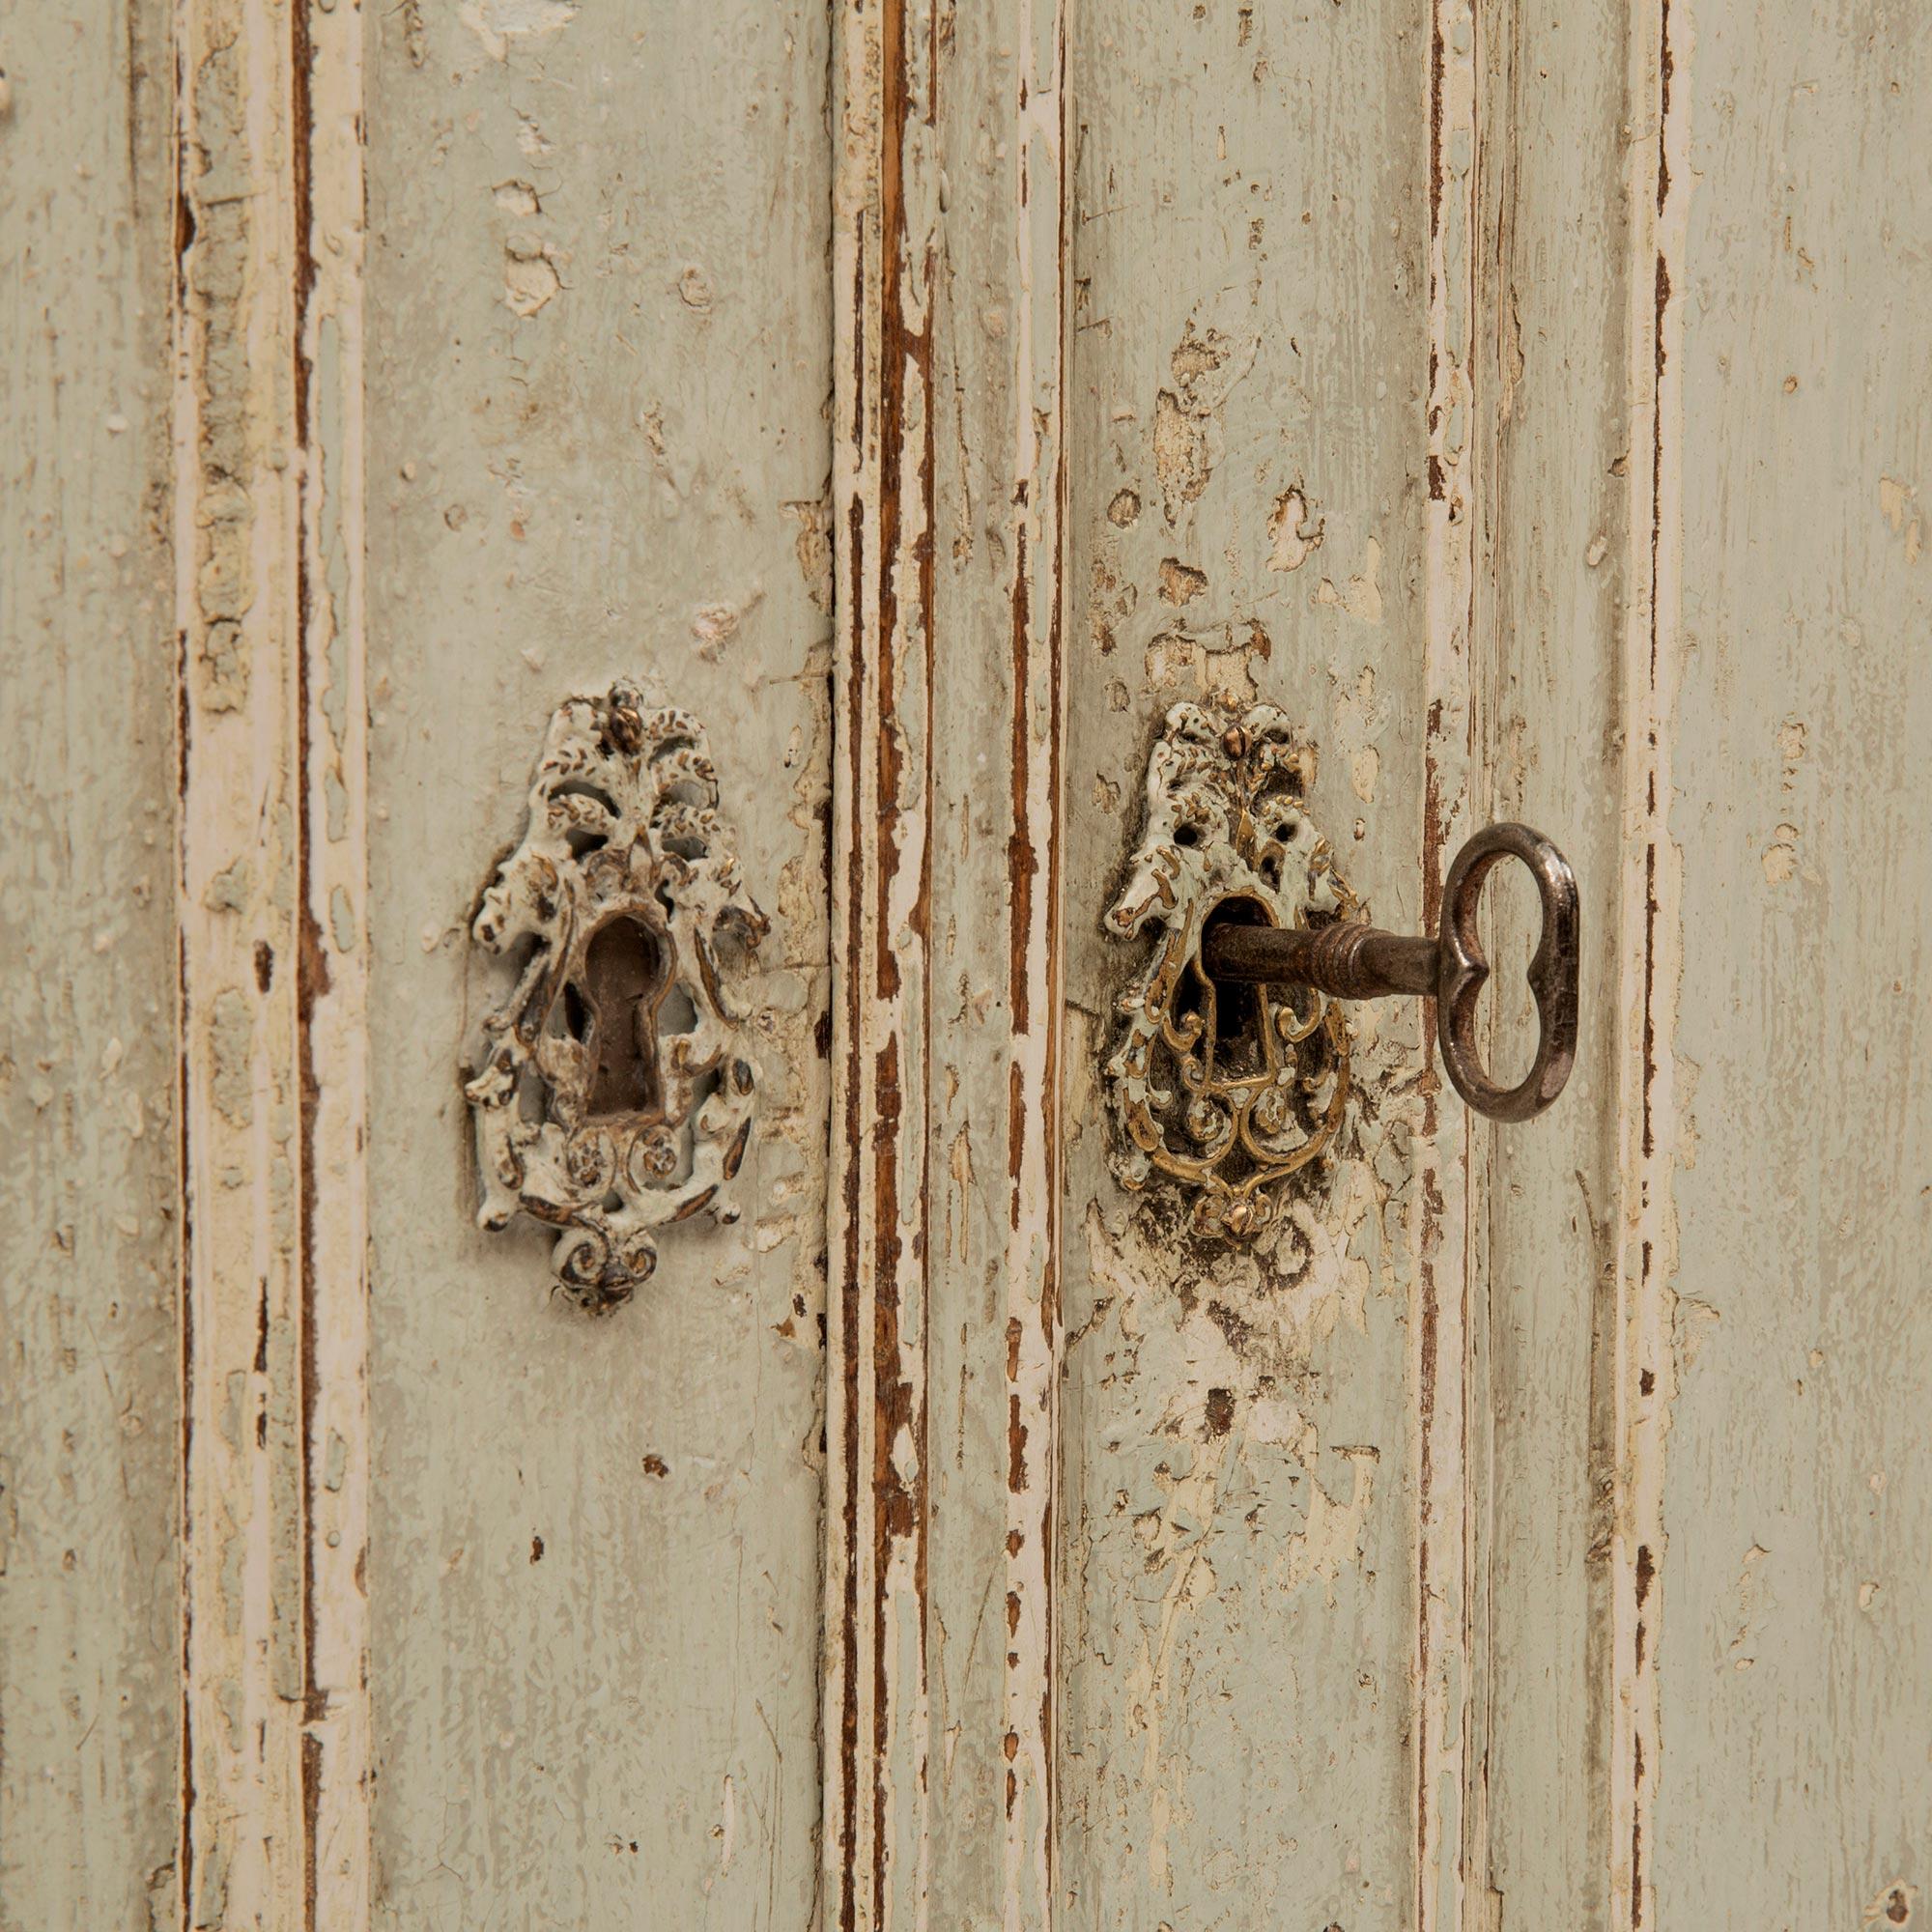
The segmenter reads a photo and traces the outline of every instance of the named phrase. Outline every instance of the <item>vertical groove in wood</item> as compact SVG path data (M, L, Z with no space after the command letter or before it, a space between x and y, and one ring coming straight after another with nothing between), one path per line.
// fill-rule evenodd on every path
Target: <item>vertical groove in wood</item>
M1017 205L1014 271L1017 330L1013 462L1012 787L1014 825L1010 846L1009 1228L1004 1267L1010 1443L1008 1473L1006 1716L1007 1757L1004 1924L1009 1932L1051 1925L1054 1916L1056 1851L1055 1549L1060 1462L1059 1414L1064 1339L1059 1286L1062 1182L1061 1044L1063 1022L1062 875L1065 714L1065 542L1067 481L1064 394L1069 235L1065 9L1055 0L1021 0L1017 36L1020 60L1014 105Z
M1652 1876L1646 1862L1661 1742L1656 1664L1661 1633L1663 1447L1675 1380L1673 1320L1675 1245L1670 1176L1676 1157L1671 1054L1681 949L1678 852L1669 832L1671 709L1675 699L1681 517L1676 291L1682 282L1682 202L1689 177L1681 118L1673 113L1671 0L1633 9L1631 100L1642 106L1631 151L1630 596L1623 637L1626 859L1622 888L1619 1115L1623 1135L1612 1400L1616 1487L1613 1515L1609 1889L1614 1918L1637 1931L1654 1923Z
M355 1924L366 1915L360 1551L365 1490L362 1443L362 870L356 260L360 193L356 9L320 17L266 0L179 0L174 18L177 98L175 509L182 818L179 892L183 1123L184 1792L182 1910L189 1926Z
M1469 1238L1473 1194L1467 1112L1440 1081L1433 1041L1427 1041L1421 1078L1411 1373L1415 1389L1417 1563L1414 1765L1417 1843L1414 1918L1421 1932L1450 1932L1463 1921L1471 1644L1468 1508L1469 1293L1476 1261ZM1456 846L1474 827L1476 709L1471 637L1476 599L1477 410L1488 402L1477 392L1477 19L1470 0L1433 0L1428 40L1428 485L1425 526L1424 761L1421 838L1421 906L1425 931L1439 923L1441 880Z
M298 1053L301 1102L301 1358L305 1559L304 1899L307 1927L360 1932L371 1917L366 1564L369 1510L367 1114L367 719L364 585L362 10L343 5L312 12L297 35L297 271L301 454Z
M829 1342L825 1914L834 1926L914 1925L932 1908L1014 1927L1046 1925L1052 1911L1054 1839L1053 1558L1059 1401L1060 957L1065 195L1065 9L1013 0L995 22L956 23L947 9L875 0L841 14L834 273L838 306L833 521L838 552L835 846L835 1067ZM940 1376L958 1400L943 1463L931 1439ZM943 1134L953 1186L935 1220L935 1153Z
M908 234L908 194L923 211L932 196L911 145L915 96L929 75L931 17L916 1L876 0L841 10L835 58L840 125L835 196L836 415L833 501L836 562L834 1050L829 1300L825 1908L829 1922L846 1930L907 1922L926 1863L926 1420L925 1183L930 692L929 238Z
M176 15L180 269L177 322L176 509L183 809L181 885L184 1176L185 1742L183 1908L188 1925L291 1924L302 1890L300 1437L298 809L298 493L292 353L297 297L291 200L292 51L285 14L256 0L181 0Z
M1530 1127L1479 1132L1494 1179L1472 1220L1483 1280L1475 1301L1476 1551L1480 1675L1468 1836L1471 1896L1486 1894L1483 1924L1548 1921L1601 1928L1609 1918L1608 1733L1613 1700L1610 1546L1617 1461L1611 1411L1619 1152L1621 902L1626 849L1620 764L1629 495L1629 185L1627 7L1611 0L1601 10L1552 16L1513 3L1484 12L1480 45L1483 410L1477 682L1484 816L1525 819L1554 837L1575 865L1583 896L1582 1031L1577 1067L1559 1104ZM1498 1032L1530 1022L1514 968L1497 976ZM1523 959L1534 932L1509 933Z

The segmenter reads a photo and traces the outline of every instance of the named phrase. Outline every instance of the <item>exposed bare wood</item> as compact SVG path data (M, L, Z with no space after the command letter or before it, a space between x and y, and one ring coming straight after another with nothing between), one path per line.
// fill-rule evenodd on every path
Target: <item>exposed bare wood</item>
M934 531L932 309L939 194L931 150L937 56L931 9L884 1L840 10L834 54L839 136L834 205L836 669L834 683L834 1009L830 1236L823 1914L840 1932L919 1923L929 1879L930 1715L927 1646L930 1176L930 970Z
M1058 1295L1062 715L1065 701L1062 572L1065 25L1061 8L1016 3L980 16L880 3L845 14L838 65L842 152L834 278L841 306L834 526L839 546L838 954L846 991L836 1015L826 1736L828 1924L912 1925L929 1909L1015 1927L1048 1922L1054 1851L1053 1567L1060 1345Z
M1417 1140L1410 1330L1416 1479L1416 1601L1414 1761L1416 1833L1414 1920L1419 1932L1455 1932L1463 1923L1466 1878L1465 1816L1471 1728L1464 1706L1471 1672L1468 1426L1470 1299L1478 1261L1469 1239L1481 1178L1471 1169L1469 1122L1428 1045L1418 1087L1422 1128ZM1474 827L1477 713L1473 668L1479 484L1477 417L1488 403L1477 383L1479 118L1477 15L1468 0L1431 0L1425 98L1429 135L1428 414L1420 876L1424 929L1438 927L1444 874L1456 846Z
M1609 1894L1611 1918L1637 1931L1656 1923L1650 1853L1661 1744L1657 1674L1663 1594L1662 1451L1675 1381L1674 1321L1676 1252L1672 1178L1678 1157L1674 1091L1675 1023L1682 928L1678 851L1670 837L1671 755L1679 659L1681 497L1680 310L1670 304L1683 286L1682 198L1688 190L1680 102L1672 116L1669 0L1632 13L1630 98L1641 114L1641 136L1630 143L1628 386L1629 592L1622 637L1624 862L1620 912L1618 1118L1622 1134L1615 1314L1610 1340L1614 1463L1610 1554Z
M303 1148L301 408L298 352L307 221L293 193L299 130L298 43L288 12L264 0L184 0L175 14L181 250L176 329L175 551L181 653L181 1019L184 1094L185 1804L181 1878L184 1920L192 1926L299 1925L307 1893L303 1740L307 1687L302 1224Z
M1065 531L1068 471L1065 396L1071 245L1066 0L1019 0L1011 27L1017 53L1010 80L1014 353L1009 376L1011 543L1010 787L1013 810L1008 861L1008 1085L1007 1231L1002 1267L1009 1440L1007 1471L1004 1862L1001 1923L1009 1932L1050 1927L1056 1918L1056 1578L1060 1526L1060 1409L1064 1338L1061 1304L1063 946L1065 731L1067 702Z

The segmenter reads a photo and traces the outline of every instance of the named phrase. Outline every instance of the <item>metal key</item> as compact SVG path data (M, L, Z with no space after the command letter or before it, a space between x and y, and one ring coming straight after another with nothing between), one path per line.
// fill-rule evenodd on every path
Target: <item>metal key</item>
M1339 999L1362 999L1406 995L1435 998L1441 1057L1457 1091L1468 1104L1492 1119L1516 1122L1533 1118L1557 1098L1575 1063L1577 1031L1579 912L1576 879L1566 859L1548 839L1525 825L1505 821L1476 834L1458 851L1444 886L1442 925L1436 937L1398 935L1351 920L1313 928L1224 923L1207 933L1202 961L1209 977L1221 980L1282 985L1303 984ZM1475 1040L1476 999L1492 969L1477 935L1476 919L1485 882L1493 867L1509 856L1520 860L1536 881L1543 918L1541 938L1526 974L1540 1019L1535 1060L1522 1081L1508 1089L1494 1082L1481 1064Z

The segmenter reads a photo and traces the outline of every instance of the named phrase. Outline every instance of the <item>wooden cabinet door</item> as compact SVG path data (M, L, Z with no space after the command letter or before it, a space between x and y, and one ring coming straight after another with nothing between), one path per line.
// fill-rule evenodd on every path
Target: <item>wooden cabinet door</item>
M495 1927L1502 1932L1503 1927L1912 1926L1927 1914L1932 1657L1924 960L1932 928L1926 559L1930 43L1884 7L1427 0L117 0L97 19L0 10L0 696L15 753L0 777L0 1101L10 1212L0 1228L0 1927ZM1148 764L1178 705L1223 729L1272 706L1309 753L1304 809L1379 923L1432 931L1454 850L1492 819L1527 819L1565 848L1583 886L1582 1052L1551 1112L1497 1127L1456 1098L1419 1001L1349 1007L1350 1098L1322 1156L1277 1185L1262 1237L1204 1236L1177 1181L1127 1187L1113 1059L1152 938L1107 920L1148 833ZM586 1153L570 1214L497 1214L469 1096L520 963L491 952L493 880L596 863L607 780L578 772L526 871L533 777L579 719L621 767L637 733L681 757L637 919L738 922L695 1004L647 943L529 1045L601 1121L606 1079L657 1108L714 1020L753 1124L727 1179L596 1295L557 1275L585 1226L634 1228L639 1188ZM1527 902L1499 880L1487 1044L1505 1067L1525 1055Z

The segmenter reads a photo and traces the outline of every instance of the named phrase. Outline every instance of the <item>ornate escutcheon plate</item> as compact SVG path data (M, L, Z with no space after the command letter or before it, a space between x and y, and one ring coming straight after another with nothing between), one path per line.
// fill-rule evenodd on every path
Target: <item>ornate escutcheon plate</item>
M729 1192L749 1145L758 1076L743 1019L725 994L724 964L755 947L768 925L741 881L701 724L682 709L645 710L636 689L620 680L603 696L570 696L554 712L530 793L526 836L485 891L471 929L479 946L518 961L515 990L486 1020L466 1094L472 1107L483 1191L478 1225L499 1231L520 1211L559 1231L552 1261L558 1285L583 1307L602 1311L627 1300L656 1266L658 1231L702 1213L723 1222L738 1216Z
M1283 1180L1319 1158L1338 1133L1349 1094L1349 1031L1339 1009L1311 988L1216 986L1200 965L1204 931L1216 919L1312 926L1354 915L1358 906L1301 803L1314 770L1314 752L1274 706L1257 705L1231 723L1185 702L1172 708L1149 760L1143 837L1122 890L1105 919L1106 930L1124 940L1153 928L1153 952L1117 1002L1122 1024L1105 1072L1123 1139L1116 1165L1122 1183L1136 1190L1164 1176L1191 1192L1193 1227L1204 1236L1253 1239L1276 1224Z

